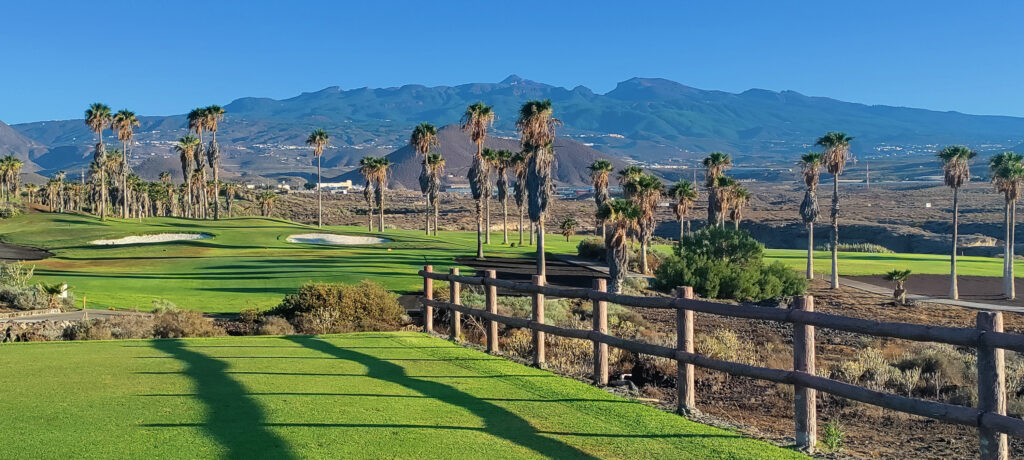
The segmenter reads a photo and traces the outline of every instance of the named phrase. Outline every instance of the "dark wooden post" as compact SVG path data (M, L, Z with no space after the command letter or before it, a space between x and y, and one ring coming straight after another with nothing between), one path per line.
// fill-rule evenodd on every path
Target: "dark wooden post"
M609 360L608 345L604 343L594 341L594 380L596 385L604 386L608 384L608 372ZM608 331L607 316L607 301L594 300L593 303L593 330L606 335ZM607 281L603 278L595 278L593 284L595 291L603 292L607 292Z
M695 397L695 367L691 364L677 362L677 412L681 414L691 414L696 412ZM677 339L677 350L689 353L694 353L694 311L686 309L678 309L676 313ZM693 289L689 285L677 288L677 297L688 299L693 299Z
M795 435L797 447L813 453L817 439L816 408L816 390L796 385L794 389L795 417ZM815 343L814 326L793 323L793 334L794 370L798 372L804 372L812 375L816 374L815 359ZM804 296L797 299L797 308L804 311L814 311L813 296Z
M433 332L433 307L428 305L424 305L423 308L424 332L430 333ZM433 279L427 276L424 276L423 284L424 288L424 299L433 300ZM423 270L428 273L432 273L433 270L431 265L426 265Z
M978 380L978 410L1006 415L1005 366L1005 353L1003 349L979 346L977 350L978 356L977 362ZM979 428L979 436L980 458L984 460L1006 460L1008 456L1008 446L1007 435L996 431L984 428ZM1003 317L1001 312L978 312L977 317L977 327L983 331L1003 332Z
M450 310L449 313L451 321L450 328L450 339L453 341L458 341L461 337L461 312L454 310ZM451 303L458 305L461 305L461 283L454 281L450 281L450 289ZM449 273L453 276L459 276L459 268L451 268Z
M534 354L534 365L540 368L545 367L545 334L543 331L533 330ZM532 301L533 305L533 320L542 325L545 321L545 313L544 308L545 296L540 293L534 293ZM534 285L539 286L545 286L545 275L533 275L532 280Z
M498 341L498 322L493 320L488 321L487 345L488 353L497 354L499 350ZM497 314L497 303L496 286L492 285L485 285L485 291L486 307L487 311L493 314ZM486 270L484 278L496 279L496 270Z

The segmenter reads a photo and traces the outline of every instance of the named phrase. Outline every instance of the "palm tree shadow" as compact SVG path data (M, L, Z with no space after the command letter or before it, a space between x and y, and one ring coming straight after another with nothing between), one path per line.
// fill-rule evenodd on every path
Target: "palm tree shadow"
M480 418L485 423L484 431L494 436L504 439L552 458L596 458L574 447L557 440L541 435L528 421L506 409L491 402L482 400L446 384L408 376L402 367L384 360L362 353L339 347L312 337L291 336L286 338L303 346L338 358L356 362L366 367L369 377L397 384L431 398L463 408Z
M226 373L227 367L226 363L186 348L181 340L154 340L153 346L186 364L184 372L195 384L197 397L206 407L206 420L200 426L228 451L224 457L233 459L266 458L288 459L297 457L284 440L267 429L266 415L256 402L246 395L247 391L241 384Z

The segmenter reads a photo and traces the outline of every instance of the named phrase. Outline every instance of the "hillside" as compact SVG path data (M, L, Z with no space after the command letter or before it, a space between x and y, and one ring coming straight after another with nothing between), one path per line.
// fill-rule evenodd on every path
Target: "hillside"
M589 175L586 168L597 159L609 159L618 168L624 165L622 161L610 157L571 139L559 138L555 142L556 160L554 171L554 176L557 183L567 185L584 185L589 183ZM458 125L448 125L438 131L439 146L435 150L443 155L446 161L445 168L445 183L467 183L466 177L476 151L476 146ZM407 145L387 155L393 164L391 180L392 186L418 190L418 179L421 169L422 159L417 156L411 146ZM520 150L519 139L497 138L492 136L487 139L486 146L495 149L506 149L515 152ZM361 183L363 179L356 170L340 176L340 180L350 179L355 183Z
M45 146L23 135L8 125L0 121L0 156L12 155L17 158L23 161L24 165L22 170L24 174L36 171L40 169L32 160L48 150Z
M494 106L498 117L493 133L499 137L515 137L514 124L519 106L529 99L548 98L554 103L555 115L565 123L558 133L611 156L651 162L681 161L690 164L710 151L723 149L739 161L787 162L797 152L806 151L817 137L829 130L842 130L856 137L852 150L857 156L932 155L936 144L963 143L987 153L1012 148L1024 141L1024 118L987 116L845 102L788 91L749 90L739 93L703 90L658 78L634 78L620 83L613 90L601 95L581 86L569 89L527 80L513 75L498 83L475 83L453 86L406 85L401 87L344 89L332 87L286 99L242 98L226 104L227 115L219 133L228 174L244 171L252 175L312 177L314 168L303 142L310 129L325 128L332 136L332 146L324 153L325 176L334 177L348 173L363 155L383 155L405 146L410 130L422 120L441 126L457 122L467 105L481 100ZM19 124L13 127L21 136L0 136L0 147L29 155L46 171L73 167L86 161L93 138L80 119ZM170 143L186 134L184 115L141 117L136 155L170 157ZM143 177L154 176L160 171L142 170ZM116 143L109 130L107 143Z

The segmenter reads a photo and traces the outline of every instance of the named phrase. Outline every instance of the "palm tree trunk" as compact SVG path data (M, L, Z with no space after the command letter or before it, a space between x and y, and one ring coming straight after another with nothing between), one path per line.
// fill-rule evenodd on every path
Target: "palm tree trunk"
M546 261L545 248L544 225L544 217L542 213L537 223L537 274L544 277L546 274Z
M950 273L950 288L949 297L954 300L958 299L957 263L958 235L958 188L954 188L953 205L953 223L952 246Z
M214 219L219 221L219 197L221 189L220 185L219 176L219 160L215 161L213 170L214 172L214 183L215 187L214 198ZM230 210L229 212L229 219L230 217ZM216 137L214 134L214 140Z
M425 220L425 234L429 236L431 233L431 201L429 195L425 195L425 210L424 214Z
M831 289L839 289L838 264L838 256L837 252L838 242L838 218L839 206L838 183L838 174L833 176L834 180L834 186L832 203L831 218L832 229L831 230L831 264L832 268L831 279Z
M519 205L519 221L518 225L519 239L519 245L522 246L524 242L524 231L523 227L524 213L523 207Z
M507 198L504 200L502 200L502 205L503 227L503 244L506 245L508 244L508 227L507 204Z
M439 224L439 197L435 197L432 203L434 214L434 218L433 231L434 236L437 236L438 232Z
M536 228L535 224L531 221L529 227L529 245L532 245L531 246L535 244L535 238Z
M621 284L625 277L625 271L628 261L628 251L624 245L621 247L608 247L606 250L606 259L609 269L609 276L610 282L609 291L612 293L619 293L621 289ZM607 247L607 239L606 238L605 243Z
M476 218L477 230L477 259L484 259L483 246L483 238L482 234L483 218L482 214L483 204L481 200L476 200L476 212L477 220Z
M1008 299L1015 299L1015 215L1016 200L1012 200L1010 207L1010 243L1009 248L1010 256L1007 265L1008 275L1007 273Z
M321 174L321 160L320 156L317 156L317 180L318 178L317 184L318 212L318 228L322 227L322 205Z
M814 226L813 222L808 222L808 248L807 253L806 274L806 278L811 281L814 277L813 265L814 231Z
M491 193L492 191L490 186L489 177L488 173L487 184L487 188L485 191L485 228L484 232L485 238L485 244L491 245L491 216L490 209Z
M123 148L122 152L124 164L122 166L122 204L123 218L128 219L128 205L127 182L128 163L127 144L126 140L123 144Z
M602 241L606 239L607 235L606 230L606 225L602 220L601 227L601 235Z
M641 238L641 270L642 274L647 275L649 274L648 261L647 253L648 247L648 243L647 238Z
M101 220L105 220L106 216L106 203L107 197L106 188L106 176L105 172L101 169L100 173L101 179L100 202L100 216Z
M385 211L384 206L384 196L385 192L382 188L378 202L379 214L378 231L383 233L384 229L384 215ZM383 186L382 184L378 186Z
M1009 295L1008 279L1009 273L1009 264L1007 262L1011 260L1010 249L1011 245L1010 230L1010 201L1006 200L1004 207L1004 243L1003 266L1003 284L1004 296L1008 297Z
M679 231L679 242L681 243L683 239L684 235L684 231L685 227L684 226L684 222L682 218L680 218L679 221L680 228Z

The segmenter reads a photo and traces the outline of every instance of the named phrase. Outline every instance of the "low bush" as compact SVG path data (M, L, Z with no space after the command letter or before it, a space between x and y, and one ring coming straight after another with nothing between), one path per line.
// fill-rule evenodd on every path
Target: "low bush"
M577 256L584 258L604 262L606 261L606 251L604 243L598 238L586 238L577 245ZM630 246L628 258L628 271L639 272L641 268L641 258L639 247ZM648 254L648 266L649 270L654 271L660 266L663 260L663 254L649 249Z
M202 313L196 310L186 310L178 308L166 302L154 309L153 316L153 337L158 338L210 337L225 335L225 331L208 318L203 317Z
M50 302L49 297L34 286L16 286L0 285L0 308L4 308L18 310L32 310L49 308Z
M20 214L20 210L16 207L9 205L0 205L0 219L6 219L14 217Z
M724 228L709 227L684 237L681 243L677 245L672 256L668 257L655 272L655 287L667 292L678 286L692 286L698 295L710 298L725 298L746 301L757 301L784 296L802 295L807 289L807 281L796 272L777 262L770 264L764 262L764 247L744 231Z
M296 332L294 327L285 319L279 316L268 316L263 318L256 329L256 335L292 335Z
M267 314L282 317L290 321L299 332L318 334L360 331L394 330L401 327L404 310L398 303L396 295L375 282L365 280L355 285L320 283L308 283L300 287L297 293L285 297L281 303Z
M34 274L34 268L23 264L0 262L0 286L11 287L27 287L29 282Z

